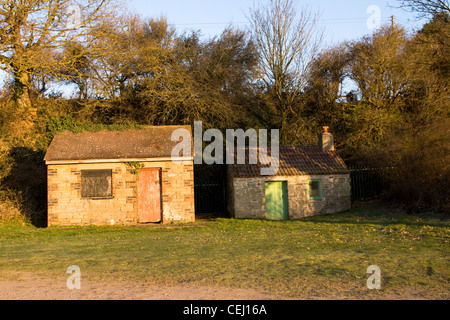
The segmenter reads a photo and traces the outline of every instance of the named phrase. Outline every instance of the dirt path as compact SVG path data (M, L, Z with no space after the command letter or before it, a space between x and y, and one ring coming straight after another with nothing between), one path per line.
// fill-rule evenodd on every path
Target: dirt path
M66 284L67 278L62 277L57 279L47 278L24 272L8 272L0 274L0 300L239 300L243 301L250 300L286 300L286 297L269 294L255 290L245 289L237 289L202 286L175 286L171 287L157 286L144 282L122 281L97 281L81 280L81 290L69 290ZM418 291L410 287L403 292L387 294L382 294L378 296L362 295L355 299L405 300L441 299L449 300L448 292L439 292L429 295L422 291ZM324 299L337 300L347 300L347 297L334 294L332 289L323 296L318 295L312 296L298 296L297 300L320 300Z
M197 286L193 287L162 287L156 286L146 283L124 281L104 282L96 282L85 280L81 280L81 290L68 290L66 283L67 278L55 279L49 279L36 276L30 273L9 273L5 276L0 276L0 300L269 300L282 298L258 292L253 290L222 288L202 287Z

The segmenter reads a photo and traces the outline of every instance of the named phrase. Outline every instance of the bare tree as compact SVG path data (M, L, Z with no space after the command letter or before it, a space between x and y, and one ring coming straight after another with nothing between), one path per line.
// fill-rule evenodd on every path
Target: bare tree
M251 23L253 38L259 57L259 79L263 81L268 91L273 94L281 121L280 126L281 130L286 126L289 114L293 112L293 103L305 85L307 72L321 42L322 34L318 29L319 14L305 7L298 10L298 3L294 0L271 0L268 6L257 5L251 10L249 19Z
M18 108L23 111L24 116L33 118L35 111L32 107L32 103L30 98L31 80L34 75L50 74L56 77L65 75L59 72L65 64L71 64L64 57L63 51L67 44L77 42L86 47L89 40L89 31L96 27L97 21L103 17L110 16L117 9L118 3L113 0L1 0L0 4L0 69L11 75L14 80L14 99L17 103Z
M450 5L448 0L397 0L400 2L400 6L410 11L418 13L419 17L432 16L436 16L440 14L445 13L450 14Z
M349 66L349 76L357 85L362 95L363 101L377 108L394 108L396 100L408 91L409 80L411 76L411 69L406 63L407 59L405 49L408 39L406 32L401 26L395 26L385 25L370 36L365 36L361 40L355 41L349 44L350 59Z

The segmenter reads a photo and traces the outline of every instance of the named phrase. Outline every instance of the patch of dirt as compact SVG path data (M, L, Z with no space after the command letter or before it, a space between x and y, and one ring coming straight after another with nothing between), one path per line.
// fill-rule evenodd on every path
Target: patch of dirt
M66 283L69 276L57 278L47 278L28 272L2 272L0 276L0 300L192 300L236 300L240 301L257 300L287 300L294 299L278 295L274 295L251 289L235 289L223 287L193 286L159 286L146 282L127 281L121 280L109 281L96 281L81 279L81 290L69 290ZM335 288L329 288L326 293L317 293L310 295L300 293L294 300L436 300L449 300L449 292L425 292L416 288L406 288L400 292L360 292L351 298L346 294L341 292Z
M127 281L113 281L97 282L81 279L81 290L69 290L66 284L67 278L54 279L37 276L31 273L14 273L10 272L0 277L0 300L273 300L282 299L282 297L273 296L253 290L198 286L186 287L179 286L169 287L156 286L148 283Z

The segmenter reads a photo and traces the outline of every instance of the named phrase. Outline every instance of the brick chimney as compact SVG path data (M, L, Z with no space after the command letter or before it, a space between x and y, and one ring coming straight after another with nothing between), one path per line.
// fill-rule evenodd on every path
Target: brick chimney
M329 128L330 127L326 126L324 127L323 128L323 132L320 136L319 134L319 147L321 147L323 151L335 151L334 140L334 138L332 134L328 132Z

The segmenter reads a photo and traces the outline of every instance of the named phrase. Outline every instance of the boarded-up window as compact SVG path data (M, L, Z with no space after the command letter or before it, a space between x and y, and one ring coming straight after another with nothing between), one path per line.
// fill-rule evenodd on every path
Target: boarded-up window
M83 198L108 198L112 197L112 170L83 170L82 173L82 186L81 186Z

